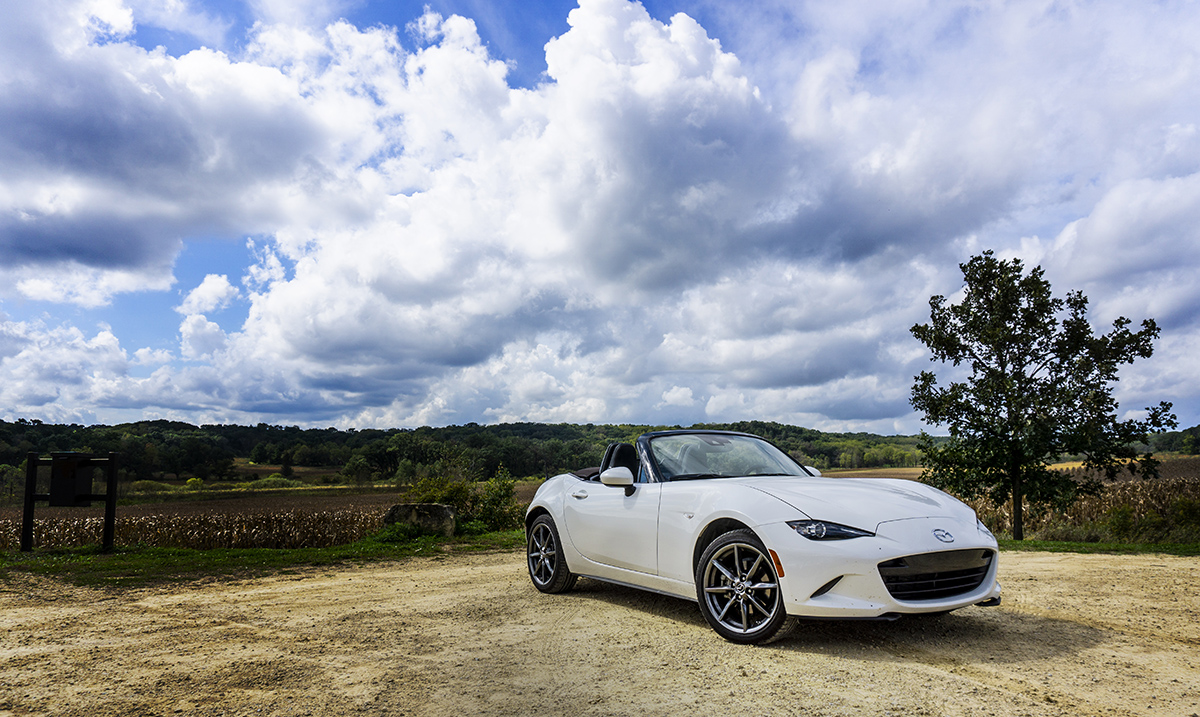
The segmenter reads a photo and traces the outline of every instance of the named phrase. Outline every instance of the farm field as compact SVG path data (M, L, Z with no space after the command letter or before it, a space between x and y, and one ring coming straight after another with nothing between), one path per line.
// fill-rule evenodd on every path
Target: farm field
M1005 604L998 608L970 608L942 617L903 619L894 623L842 622L802 623L794 634L766 648L726 644L707 627L693 603L586 580L565 596L545 596L529 585L521 552L414 559L362 567L295 571L266 578L121 591L75 588L45 578L13 577L0 590L0 714L113 715L675 715L679 714L870 715L1169 715L1184 717L1200 713L1200 559L1155 555L1121 556L1005 552L1000 561Z
M328 489L251 493L205 500L195 499L118 506L115 530L115 544L123 546L146 542L160 547L233 548L265 547L269 548L322 547L353 542L379 530L388 507L404 500L399 494ZM97 502L86 508L60 508L39 504L35 509L34 546L75 546L99 543L103 522L103 503ZM21 508L0 508L0 549L15 549L19 542Z
M323 488L319 489L282 491L260 494L215 494L222 497L205 496L201 499L190 499L186 494L177 500L118 505L117 516L139 517L143 516L221 514L300 510L314 511L318 510L379 509L385 512L390 506L403 500L402 495L396 492L367 492ZM51 507L42 501L35 506L35 518L40 519L73 519L103 516L104 502L98 501L86 508ZM20 520L22 508L18 506L0 507L0 519Z

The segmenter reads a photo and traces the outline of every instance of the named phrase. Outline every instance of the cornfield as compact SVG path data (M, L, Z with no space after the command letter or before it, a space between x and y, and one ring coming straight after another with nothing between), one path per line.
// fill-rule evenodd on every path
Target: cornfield
M1081 497L1064 512L1045 506L1024 504L1024 526L1027 536L1037 539L1098 541L1105 540L1138 539L1153 542L1195 542L1200 538L1200 479L1194 475L1145 480L1137 479L1105 484L1099 494ZM1012 527L1012 502L997 504L985 498L966 501L985 524L998 533L1007 533Z
M125 517L118 515L115 524L114 542L118 545L135 545L203 549L226 548L284 548L327 547L357 541L381 529L383 513L378 510L348 508L329 511L311 511L299 510L267 512L146 515ZM47 518L34 520L34 547L73 547L100 543L103 524L101 516L75 518ZM16 550L19 546L20 520L0 519L0 549Z

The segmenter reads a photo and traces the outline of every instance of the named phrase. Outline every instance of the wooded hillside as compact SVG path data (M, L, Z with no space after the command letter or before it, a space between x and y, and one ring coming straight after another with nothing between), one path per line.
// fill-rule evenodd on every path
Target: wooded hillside
M408 482L430 471L449 470L469 478L490 478L503 466L514 476L543 476L599 463L604 448L612 441L631 441L644 431L670 426L519 423L395 429L307 429L270 425L196 425L162 420L114 425L51 424L22 419L12 422L0 421L0 479L10 484L23 475L19 467L31 450L44 456L55 451L120 452L124 480L220 479L232 476L235 459L282 468L286 474L292 466L324 467L353 479ZM804 463L823 469L919 465L916 436L883 436L866 433L830 433L772 422L747 421L727 424L699 424L697 428L729 429L763 435ZM1200 427L1153 436L1154 450L1194 452Z

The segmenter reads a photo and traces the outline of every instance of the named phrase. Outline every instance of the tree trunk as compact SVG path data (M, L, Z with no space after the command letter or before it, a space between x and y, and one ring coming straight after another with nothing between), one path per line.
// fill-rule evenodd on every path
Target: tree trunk
M1010 462L1010 478L1012 485L1013 515L1013 540L1024 540L1023 529L1023 487L1020 468L1015 459Z

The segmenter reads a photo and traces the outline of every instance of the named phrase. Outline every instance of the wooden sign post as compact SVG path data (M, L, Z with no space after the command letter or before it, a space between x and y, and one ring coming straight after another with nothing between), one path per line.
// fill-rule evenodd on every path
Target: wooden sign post
M27 464L24 508L19 550L27 552L33 549L34 506L37 501L48 501L51 507L88 507L93 500L105 500L105 512L102 541L102 549L106 551L113 549L117 490L118 453L113 452L106 455L66 452L52 453L50 460L42 459L35 453L28 453ZM38 467L49 464L51 470L49 494L36 493ZM93 473L96 468L106 468L106 494L92 494Z

